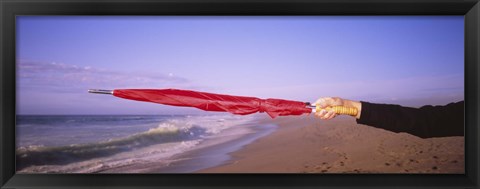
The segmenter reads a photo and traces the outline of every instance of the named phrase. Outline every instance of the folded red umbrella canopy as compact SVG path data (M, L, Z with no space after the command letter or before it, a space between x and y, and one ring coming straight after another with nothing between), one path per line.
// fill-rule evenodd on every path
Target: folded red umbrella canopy
M213 111L228 112L240 115L245 115L260 112L265 112L273 118L278 116L297 115L308 114L312 112L312 108L316 109L308 103L297 101L270 98L268 99L262 99L254 97L236 96L193 91L189 90L169 89L126 89L104 90L92 89L88 91L94 93L111 94L117 97L133 100L157 103L161 104L177 106L193 107L207 111Z
M260 112L265 112L273 118L278 116L295 115L307 114L312 112L312 109L307 107L305 102L294 101L278 99L262 99L254 97L235 96L229 95L200 92L188 90L170 89L116 89L112 91L104 90L89 90L89 92L96 93L101 93L112 94L117 97L133 100L157 103L167 105L193 107L207 111L213 111L228 112L240 115L245 115Z

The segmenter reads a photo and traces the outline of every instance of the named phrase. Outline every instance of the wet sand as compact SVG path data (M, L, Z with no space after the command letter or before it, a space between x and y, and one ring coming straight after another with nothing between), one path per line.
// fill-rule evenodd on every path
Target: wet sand
M278 125L278 129L273 133L259 139L230 154L232 157L219 166L200 170L199 173L410 173L445 173L464 174L464 137L448 137L424 139L405 133L396 133L363 125L357 124L354 118L341 116L328 121L317 119L312 116L299 116L297 117L282 117L274 119L265 119L264 122L270 122Z

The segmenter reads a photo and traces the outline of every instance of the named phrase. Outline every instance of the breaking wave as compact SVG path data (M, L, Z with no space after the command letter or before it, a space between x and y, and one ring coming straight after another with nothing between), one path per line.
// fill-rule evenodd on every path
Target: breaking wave
M34 165L63 165L74 162L100 157L109 156L118 153L132 150L156 144L175 142L181 142L201 139L208 131L204 128L194 125L190 127L178 127L174 124L170 123L163 123L156 127L144 132L130 135L125 137L109 139L109 140L91 143L80 144L76 144L65 146L48 147L42 146L35 146L21 147L16 150L17 166L17 170Z

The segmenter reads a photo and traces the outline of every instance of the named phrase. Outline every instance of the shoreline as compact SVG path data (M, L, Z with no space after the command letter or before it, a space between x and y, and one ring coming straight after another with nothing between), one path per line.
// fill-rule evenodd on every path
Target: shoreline
M182 173L189 173L224 164L230 161L232 157L229 154L238 150L258 139L267 136L276 130L277 126L264 120L265 118L260 117L250 122L238 125L237 125L227 130L214 138L207 139L193 149L170 157L161 162L154 162L138 163L109 169L100 171L99 173Z
M228 142L214 144L214 145L204 147L199 145L199 148L183 153L173 157L173 159L177 159L181 160L172 162L167 166L158 168L151 169L147 172L156 173L190 173L213 167L220 166L226 164L232 160L230 153L240 150L245 146L250 144L256 140L263 137L267 136L276 130L276 126L271 124L259 124L251 123L255 126L250 126L252 132L231 140L226 141ZM246 125L240 125L241 127Z

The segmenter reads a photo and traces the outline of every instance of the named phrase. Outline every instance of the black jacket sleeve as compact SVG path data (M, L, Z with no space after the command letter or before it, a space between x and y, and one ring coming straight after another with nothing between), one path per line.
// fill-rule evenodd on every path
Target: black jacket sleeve
M422 138L453 136L464 136L464 101L448 104L444 106L433 106L429 105L418 108L404 107L399 105L383 104L377 104L365 102L362 101L361 115L360 119L357 119L357 123L363 124L395 132L404 132L412 134Z

